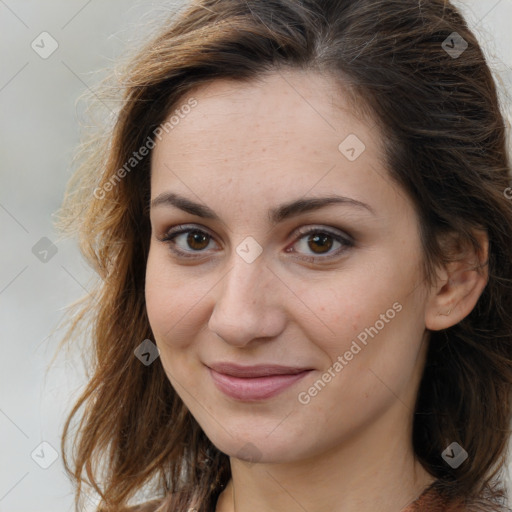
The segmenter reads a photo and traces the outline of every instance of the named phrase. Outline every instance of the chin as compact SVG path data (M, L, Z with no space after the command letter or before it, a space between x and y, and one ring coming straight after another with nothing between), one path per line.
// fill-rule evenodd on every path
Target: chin
M232 423L226 424L223 428L217 424L200 425L206 435L218 450L231 457L252 463L283 463L295 461L307 456L304 436L297 433L291 433L285 427L278 433L276 427L280 421L273 421L271 425L267 422L258 422L253 419L247 418L246 420L238 421L236 425ZM296 450L300 446L304 449L302 455Z
M296 448L297 443L283 442L277 439L270 443L264 434L263 436L253 436L241 437L237 442L232 439L223 439L216 443L212 441L215 446L221 451L230 457L232 457L248 463L281 463L292 462L296 459L292 450L294 444Z

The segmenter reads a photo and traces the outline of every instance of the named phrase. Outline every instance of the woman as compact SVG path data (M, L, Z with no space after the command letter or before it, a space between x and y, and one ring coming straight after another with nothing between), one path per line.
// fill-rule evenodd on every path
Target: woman
M70 336L91 325L95 372L64 427L63 452L73 419L83 409L70 473L77 481L77 501L85 481L101 496L100 510L120 511L141 500L147 504L129 510L245 512L250 511L419 511L506 510L501 477L509 434L512 345L512 204L505 191L510 187L504 121L500 111L494 81L476 40L457 10L447 1L200 0L189 5L148 44L125 70L123 102L113 129L90 148L64 203L62 226L79 235L82 250L101 278L97 291L74 318Z

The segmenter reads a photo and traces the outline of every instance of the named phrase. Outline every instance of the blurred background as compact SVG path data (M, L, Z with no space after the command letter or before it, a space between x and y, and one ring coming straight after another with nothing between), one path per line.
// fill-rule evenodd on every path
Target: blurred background
M2 246L0 269L0 323L1 327L0 388L0 512L61 512L74 510L72 488L63 470L60 443L60 436L65 416L86 380L80 358L58 353L54 363L50 363L57 350L62 332L54 332L68 305L86 293L94 277L83 261L73 241L59 239L53 227L53 214L60 205L71 170L72 155L80 139L80 111L76 104L78 98L96 84L133 41L143 39L151 23L176 11L182 3L135 0L111 0L101 3L97 0L0 0L1 65L0 72L0 223ZM466 0L457 2L484 47L504 98L512 93L512 0ZM511 104L509 99L503 109L512 121Z

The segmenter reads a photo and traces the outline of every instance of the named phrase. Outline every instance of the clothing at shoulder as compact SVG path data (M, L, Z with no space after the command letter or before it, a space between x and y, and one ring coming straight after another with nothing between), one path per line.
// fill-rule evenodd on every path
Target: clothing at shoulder
M402 510L402 512L468 512L466 508L462 505L447 505L445 500L432 488L427 488L419 498ZM126 509L122 512L158 512L158 507L162 504L162 500L155 500Z
M437 492L435 488L431 486L424 491L415 501L401 511L404 512L469 512L463 503L451 504L447 504L446 500Z
M476 509L466 507L463 503L447 504L446 500L437 492L435 488L431 486L424 491L418 498L404 509L400 512L476 512ZM163 504L161 499L158 499L125 509L121 512L159 512L159 507ZM512 509L507 509L507 511L512 512Z

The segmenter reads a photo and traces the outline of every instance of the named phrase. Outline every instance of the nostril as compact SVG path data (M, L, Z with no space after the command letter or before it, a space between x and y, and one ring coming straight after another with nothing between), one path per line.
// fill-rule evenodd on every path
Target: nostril
M216 335L224 341L225 341L227 340L223 340L225 339L221 337L223 336L221 336L216 332L214 330L214 334Z

